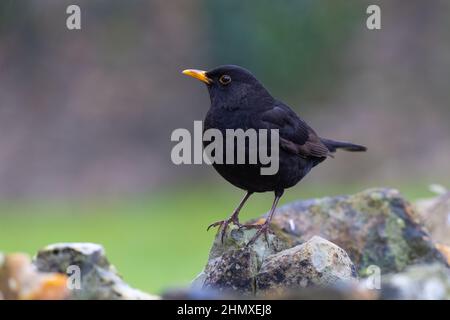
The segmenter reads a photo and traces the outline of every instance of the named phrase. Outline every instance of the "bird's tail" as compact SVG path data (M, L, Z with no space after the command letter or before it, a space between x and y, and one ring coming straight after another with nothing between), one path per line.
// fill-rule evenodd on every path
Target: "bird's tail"
M328 139L321 138L322 143L331 151L329 152L334 152L338 149L342 149L346 151L357 152L363 152L367 150L365 146L354 144L353 143L336 141Z

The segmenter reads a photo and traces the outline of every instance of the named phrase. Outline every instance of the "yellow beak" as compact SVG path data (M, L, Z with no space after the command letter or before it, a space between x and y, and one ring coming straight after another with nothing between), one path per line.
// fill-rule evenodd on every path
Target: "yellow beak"
M212 82L212 80L206 76L206 71L199 70L193 69L187 69L181 72L184 74L190 76L199 80L207 84L211 84Z

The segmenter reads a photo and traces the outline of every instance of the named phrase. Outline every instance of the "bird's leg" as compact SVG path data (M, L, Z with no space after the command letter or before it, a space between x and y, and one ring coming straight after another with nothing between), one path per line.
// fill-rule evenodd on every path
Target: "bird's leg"
M268 242L268 234L270 231L270 224L275 212L275 210L280 199L283 193L283 191L275 191L275 197L270 211L268 217L264 223L259 225L247 225L244 227L256 228L258 229L256 233L247 244L247 246L249 246L255 243L258 238L263 234L264 234L267 244Z
M212 227L214 227L218 226L222 227L221 236L221 240L223 244L223 242L224 236L226 232L228 225L232 222L236 225L240 227L242 225L239 223L239 219L238 216L240 211L253 192L247 191L246 195L243 198L240 202L236 209L234 210L232 215L228 219L215 222L208 226L207 230L208 230Z

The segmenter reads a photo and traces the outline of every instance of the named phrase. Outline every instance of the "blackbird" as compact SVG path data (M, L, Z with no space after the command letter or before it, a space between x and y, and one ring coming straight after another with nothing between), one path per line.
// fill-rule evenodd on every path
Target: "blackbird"
M211 224L208 228L219 226L222 232L221 236L222 242L229 223L233 223L241 228L254 228L258 230L247 245L254 243L263 233L267 240L267 234L270 230L270 223L273 217L277 205L285 189L289 188L297 184L314 167L330 156L338 149L357 152L368 150L364 146L322 138L287 105L273 97L251 72L241 67L233 65L223 65L209 71L204 71L193 69L184 70L183 74L193 77L205 83L210 95L211 105L204 121L204 131L211 128L217 129L224 134L226 129L256 129L278 129L279 137L279 171L273 175L262 175L260 169L262 164L221 164L213 163L214 167L219 174L233 185L246 191L245 195L237 207L229 218ZM240 224L238 217L239 213L245 203L253 193L273 191L275 196L272 206L264 223L260 224ZM210 142L206 141L203 146L207 146Z

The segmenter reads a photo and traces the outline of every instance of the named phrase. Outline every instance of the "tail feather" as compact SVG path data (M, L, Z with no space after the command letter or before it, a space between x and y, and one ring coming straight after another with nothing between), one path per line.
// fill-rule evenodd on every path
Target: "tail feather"
M338 149L342 149L346 151L355 152L362 152L367 151L367 148L364 146L351 143L347 142L336 141L328 139L321 138L322 143L331 151L329 152L334 152Z

